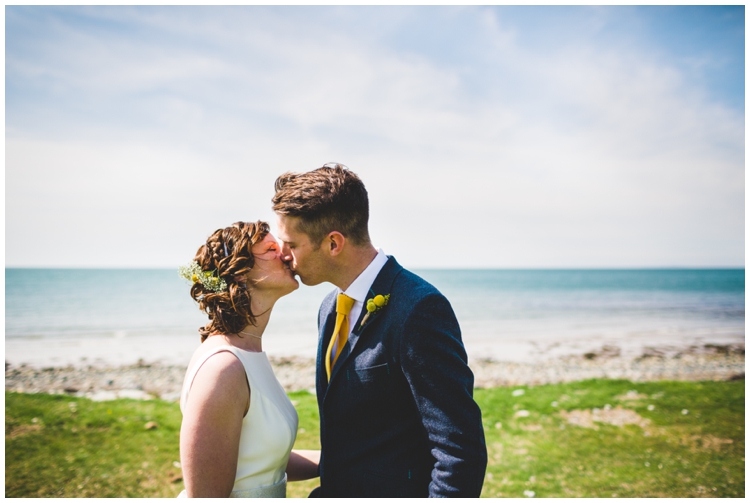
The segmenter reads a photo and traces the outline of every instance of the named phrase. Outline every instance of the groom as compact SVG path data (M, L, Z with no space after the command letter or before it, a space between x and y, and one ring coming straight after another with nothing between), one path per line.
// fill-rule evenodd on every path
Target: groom
M395 259L372 247L368 231L369 206L367 192L358 175L335 163L306 173L287 173L276 179L273 201L284 258L306 286L328 281L338 288L326 297L320 306L316 385L320 417L321 458L319 468L321 485L310 496L319 497L480 497L487 457L480 409L473 399L473 379L455 315L447 299L435 287L400 266Z

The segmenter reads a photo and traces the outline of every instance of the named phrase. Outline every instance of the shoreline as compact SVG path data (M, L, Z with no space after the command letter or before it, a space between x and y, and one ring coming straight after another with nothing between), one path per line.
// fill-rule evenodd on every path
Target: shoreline
M475 389L503 386L536 385L578 381L592 378L625 379L632 381L679 380L687 381L744 379L745 362L744 343L691 345L676 352L674 347L646 347L639 355L623 354L618 346L604 346L599 350L583 354L540 359L536 362L500 361L490 358L469 358L469 365L475 375ZM5 391L57 394L87 398L98 401L124 398L178 401L186 367L181 365L152 364L140 360L137 364L126 365L37 367L26 365L16 366L6 360ZM277 377L287 392L307 390L314 395L315 359L302 356L268 356Z

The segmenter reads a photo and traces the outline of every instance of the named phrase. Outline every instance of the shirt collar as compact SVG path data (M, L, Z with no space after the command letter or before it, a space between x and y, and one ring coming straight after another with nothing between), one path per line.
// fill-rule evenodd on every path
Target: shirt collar
M364 302L371 287L382 268L386 264L388 257L382 249L378 248L378 253L367 267L343 293L359 302Z

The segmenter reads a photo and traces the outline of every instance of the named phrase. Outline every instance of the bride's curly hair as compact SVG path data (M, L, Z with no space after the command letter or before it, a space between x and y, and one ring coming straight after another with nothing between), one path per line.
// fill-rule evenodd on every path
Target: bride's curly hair
M216 230L198 250L194 259L203 271L212 271L225 281L227 286L226 290L219 292L212 291L199 282L195 282L190 291L191 296L208 316L209 322L204 326L199 328L202 343L212 333L238 334L246 325L256 325L255 316L251 310L251 294L242 277L251 270L255 262L252 252L253 245L263 240L270 231L269 224L260 220L254 223L237 222L228 227Z

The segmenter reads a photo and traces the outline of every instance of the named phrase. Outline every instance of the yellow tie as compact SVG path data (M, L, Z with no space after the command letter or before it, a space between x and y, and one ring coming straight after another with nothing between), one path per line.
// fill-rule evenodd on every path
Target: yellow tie
M332 369L343 348L346 344L348 340L349 330L349 314L356 300L340 292L337 298L336 310L337 314L334 331L326 353L325 363L327 376L329 381L332 373ZM332 357L333 346L337 346L336 354Z

